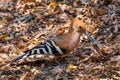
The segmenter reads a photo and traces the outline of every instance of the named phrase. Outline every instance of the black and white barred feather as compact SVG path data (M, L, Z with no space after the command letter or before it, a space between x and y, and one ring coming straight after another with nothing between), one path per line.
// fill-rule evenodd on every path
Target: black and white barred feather
M12 60L11 62L15 62L21 59L26 58L29 56L37 54L45 54L56 55L54 56L60 55L66 53L66 49L63 49L61 48L57 45L56 45L55 41L51 40L50 40L46 42L38 45L31 49L27 51L24 51L26 52L22 55Z

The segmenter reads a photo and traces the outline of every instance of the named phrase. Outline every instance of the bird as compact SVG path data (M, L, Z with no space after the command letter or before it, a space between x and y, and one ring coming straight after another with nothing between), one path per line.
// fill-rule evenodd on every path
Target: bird
M64 11L67 16L69 20L70 18L71 23L70 23L68 32L64 34L60 34L56 35L53 39L47 41L41 44L36 45L36 46L31 49L24 52L25 53L12 60L9 62L13 62L12 63L28 57L29 56L38 54L39 56L40 54L51 55L56 56L65 55L69 53L75 49L75 47L76 49L80 41L80 37L82 34L86 34L90 41L93 42L94 42L94 39L87 33L85 32L87 32L86 29L86 25L83 21L78 19L75 15L71 14L69 11L65 10Z

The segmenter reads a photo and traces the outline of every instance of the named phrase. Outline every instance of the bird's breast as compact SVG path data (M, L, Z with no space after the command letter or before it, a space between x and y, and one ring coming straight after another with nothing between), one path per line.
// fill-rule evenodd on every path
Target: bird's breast
M71 34L72 37L68 40L70 41L69 44L69 49L72 50L77 47L78 43L79 44L80 39L80 35L81 34L77 33L73 36Z

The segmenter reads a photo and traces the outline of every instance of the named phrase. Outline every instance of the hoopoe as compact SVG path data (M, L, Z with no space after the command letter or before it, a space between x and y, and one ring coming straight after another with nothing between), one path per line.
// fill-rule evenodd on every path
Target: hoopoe
M71 22L68 32L64 34L60 34L58 35L54 38L53 39L46 42L38 45L27 51L24 51L26 52L22 55L12 60L11 62L15 62L19 60L27 57L32 55L39 54L47 54L56 56L61 55L63 55L71 52L72 51L78 46L80 39L81 34L85 33L91 41L95 41L89 36L91 35L86 34L86 27L85 23L77 18L72 16L69 12L65 10L64 12L65 12L67 16L70 20Z

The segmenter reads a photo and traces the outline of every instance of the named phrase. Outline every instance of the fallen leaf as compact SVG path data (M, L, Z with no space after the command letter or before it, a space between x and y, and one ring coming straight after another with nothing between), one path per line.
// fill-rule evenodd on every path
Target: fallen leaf
M69 64L68 67L69 70L72 70L77 68L78 67L72 64Z
M98 71L104 69L104 67L99 65L100 66L98 66L91 68L90 72L95 72L97 69Z
M7 41L12 39L14 38L6 34L4 34L0 36L0 40L3 41Z
M109 46L103 46L102 45L101 50L104 55L109 55L113 53L115 51Z
M102 15L106 13L106 10L104 9L97 9L96 11L98 15Z
M4 38L9 37L7 34L4 34L0 36L0 40L4 40Z
M18 45L17 47L20 49L22 49L26 46L25 45L22 40Z
M49 8L49 13L54 16L55 11L54 13L54 11L57 5L58 4L54 1L52 1L51 3L50 1Z
M34 73L32 72L28 72L24 74L20 79L21 80L34 80Z
M52 3L51 1L49 5L51 9L55 9L55 8L57 5L55 1L52 1Z
M1 54L0 56L5 59L9 58L9 56L8 55L4 53L5 54Z

